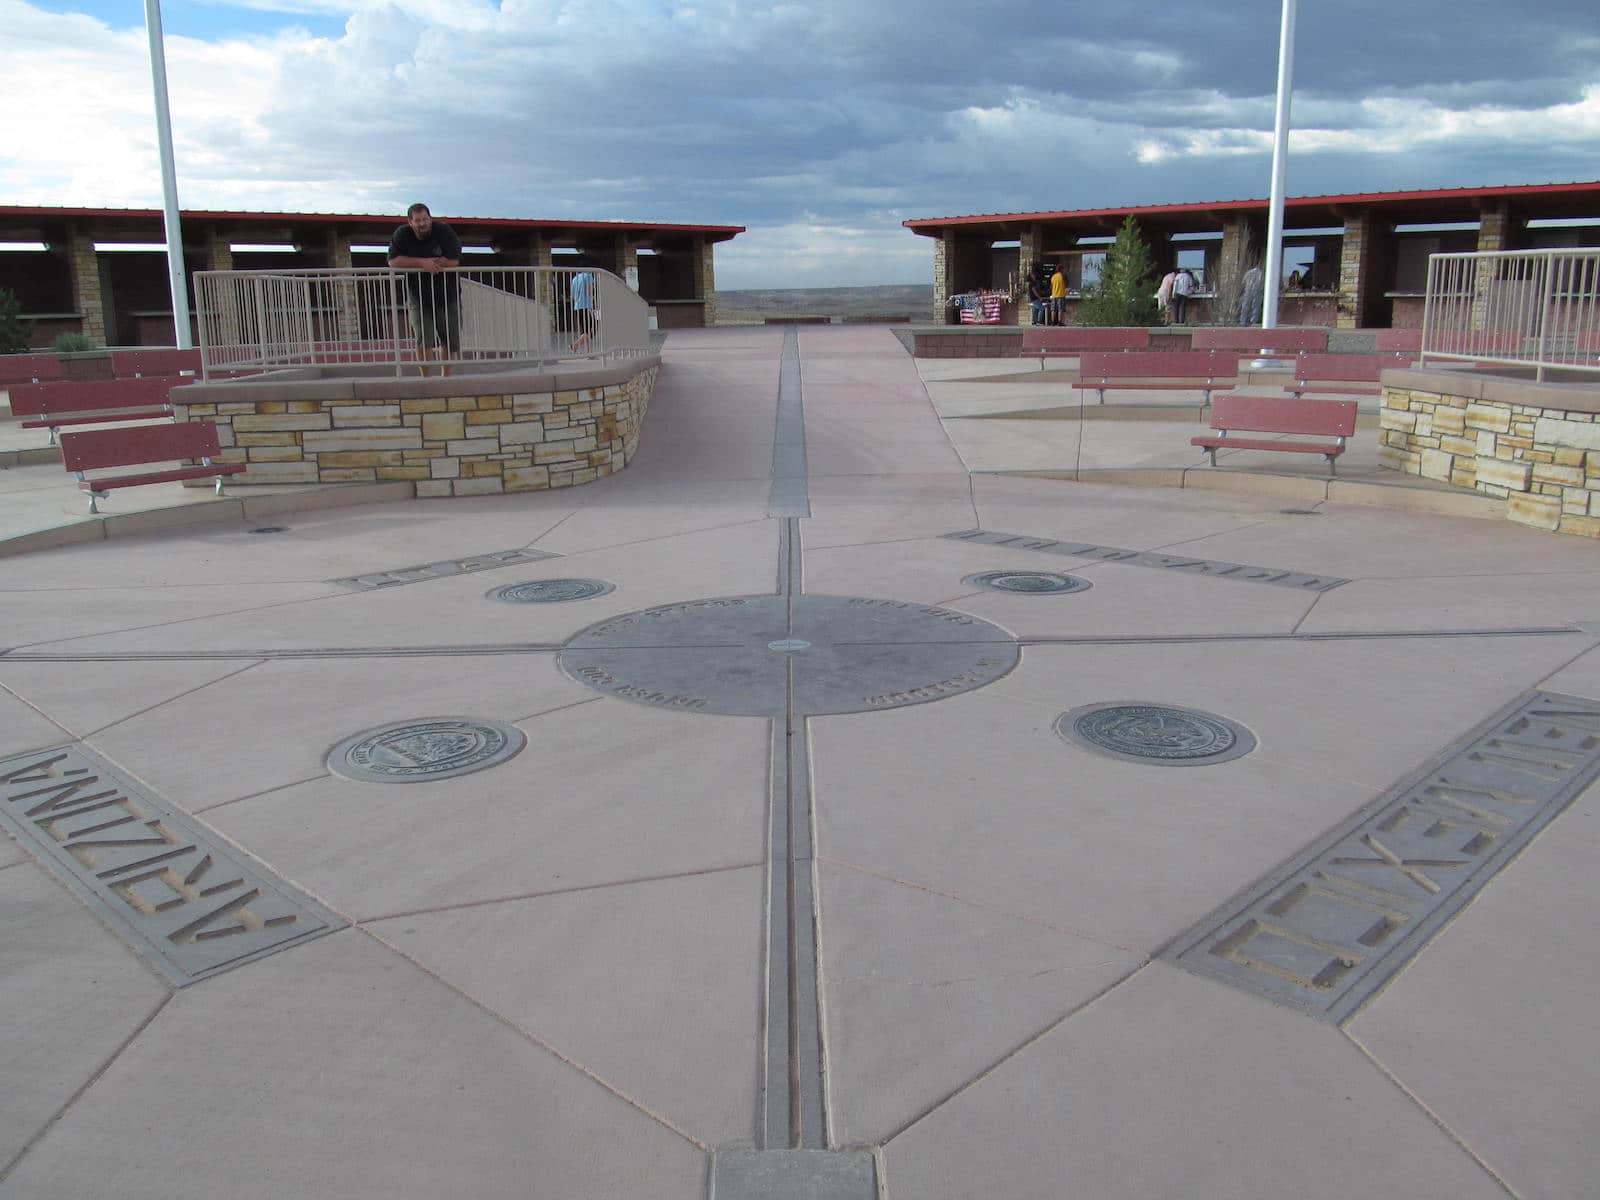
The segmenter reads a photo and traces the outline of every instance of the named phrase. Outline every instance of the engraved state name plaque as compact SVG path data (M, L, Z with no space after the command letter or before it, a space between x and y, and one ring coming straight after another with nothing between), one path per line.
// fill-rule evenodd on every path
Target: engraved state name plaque
M345 927L345 920L309 898L184 813L138 786L93 752L74 745L0 759L0 824L132 947L179 987Z

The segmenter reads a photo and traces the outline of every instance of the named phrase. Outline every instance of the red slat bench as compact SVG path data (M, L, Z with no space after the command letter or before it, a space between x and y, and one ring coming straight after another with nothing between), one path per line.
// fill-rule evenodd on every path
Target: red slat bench
M98 513L97 501L114 489L195 478L216 477L216 495L223 495L223 476L245 471L246 463L211 463L211 458L220 453L217 427L210 421L191 422L62 433L61 442L64 465L77 476L79 489L90 494L90 513ZM133 466L148 466L166 463L184 464L131 474L88 476L88 471Z
M23 383L60 379L64 373L60 358L52 354L17 354L0 356L0 385Z
M1043 359L1047 357L1075 357L1086 351L1102 352L1144 350L1149 349L1151 336L1149 329L1137 327L1035 327L1023 327L1021 357L1039 357L1043 368Z
M1204 350L1192 351L1131 351L1119 353L1084 352L1080 357L1079 379L1070 386L1079 390L1096 390L1101 404L1106 390L1197 390L1203 392L1203 404L1211 403L1211 392L1217 388L1234 386L1237 381L1238 357L1235 353Z
M201 353L198 349L161 348L120 351L111 351L110 358L113 374L119 379L153 376L197 375L202 370Z
M1191 444L1202 448L1209 456L1212 467L1216 466L1216 449L1225 448L1322 454L1327 459L1331 473L1335 471L1335 460L1346 449L1346 439L1355 433L1358 405L1356 401L1308 401L1279 396L1226 393L1216 397L1211 418L1213 433L1190 438ZM1247 434L1305 435L1325 439L1318 441L1292 441L1238 435L1241 431Z
M59 426L154 420L173 416L169 396L174 381L173 377L151 377L138 379L116 380L60 381L18 385L9 388L13 415L23 418L20 423L23 428L49 428L52 442Z
M1300 328L1202 327L1194 330L1191 337L1191 349L1223 350L1241 353L1258 354L1262 352L1295 355L1327 351L1328 333L1326 329Z
M1421 329L1390 328L1377 330L1375 336L1375 350L1380 353L1412 356L1420 353L1422 333Z
M1296 359L1294 383L1282 385L1297 397L1309 394L1356 395L1380 395L1382 390L1378 384L1383 371L1408 365L1413 359L1410 355L1402 353L1384 354L1307 354Z

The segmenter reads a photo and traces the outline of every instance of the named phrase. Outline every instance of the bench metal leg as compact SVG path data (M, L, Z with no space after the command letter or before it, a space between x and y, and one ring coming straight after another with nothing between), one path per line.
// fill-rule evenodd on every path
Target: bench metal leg
M99 514L100 511L97 506L97 499L105 497L109 493L92 491L88 493L89 499L89 514Z

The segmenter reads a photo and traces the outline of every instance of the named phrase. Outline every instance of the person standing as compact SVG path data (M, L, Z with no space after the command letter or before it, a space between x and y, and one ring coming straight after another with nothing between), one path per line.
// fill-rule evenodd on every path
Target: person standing
M1176 270L1166 272L1158 286L1155 296L1163 320L1170 320L1170 312L1172 305L1173 292L1177 276Z
M1050 324L1061 326L1066 325L1067 284L1064 272L1064 264L1058 263L1050 280Z
M397 228L388 247L388 266L405 271L410 314L423 376L436 348L440 351L441 375L449 374L448 359L459 353L461 340L458 280L450 271L459 265L462 246L450 225L433 219L427 204L415 203L408 208L406 223Z
M588 271L579 271L572 277L570 290L574 319L575 336L568 349L575 352L587 352L592 337L598 326L599 316L596 293L597 281L593 273Z
M1172 300L1173 324L1184 325L1186 321L1186 309L1189 298L1198 288L1195 278L1188 269L1178 270L1172 285Z
M1033 326L1041 326L1047 323L1047 310L1049 298L1049 291L1042 274L1032 273L1029 284L1029 295L1031 306L1031 322Z

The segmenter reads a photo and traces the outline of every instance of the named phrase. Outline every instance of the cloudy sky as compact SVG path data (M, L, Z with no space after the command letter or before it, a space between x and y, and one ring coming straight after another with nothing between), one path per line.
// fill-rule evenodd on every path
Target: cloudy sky
M1126 6L1065 0L817 0L772 4L692 0L164 0L163 15L180 196L184 208L393 212L424 198L437 214L738 224L750 231L717 251L719 288L929 282L932 243L901 228L904 218L1264 197L1269 188L1280 0L1152 0ZM1594 0L1545 0L1509 7L1500 0L1299 0L1289 195L1600 179L1600 8ZM135 0L0 0L8 52L0 88L8 128L0 146L0 203L159 207L162 201L142 4Z

